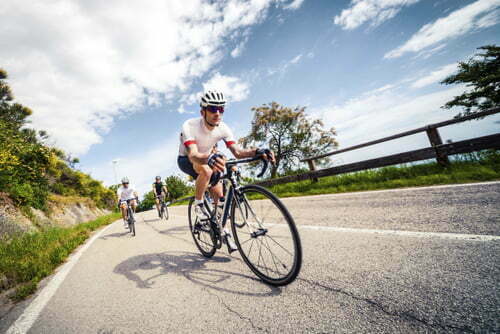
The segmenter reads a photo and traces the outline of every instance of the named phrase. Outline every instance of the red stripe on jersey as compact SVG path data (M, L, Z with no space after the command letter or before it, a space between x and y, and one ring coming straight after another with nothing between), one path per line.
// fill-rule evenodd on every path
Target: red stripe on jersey
M232 141L229 141L225 142L227 147L229 148L230 146L236 144L236 142Z
M192 144L196 144L196 141L194 140L189 140L185 142L184 141L184 145L187 147Z

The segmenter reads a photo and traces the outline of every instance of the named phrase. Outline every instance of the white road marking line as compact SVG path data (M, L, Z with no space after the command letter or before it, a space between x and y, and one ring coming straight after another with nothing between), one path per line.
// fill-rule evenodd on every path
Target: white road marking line
M301 225L296 225L298 229L340 232L377 234L414 237L450 239L459 240L484 241L491 241L500 240L500 236L490 235L465 234L441 232L423 232L415 231L393 230L367 229L359 228L334 227L330 226ZM187 217L182 215L176 215L172 214L169 216L187 219ZM265 225L274 226L288 226L283 224L276 224L268 223Z
M110 224L99 232L97 233L89 240L73 255L69 259L57 272L54 276L24 311L21 315L11 326L7 331L6 334L23 334L28 332L46 305L50 300L66 277L82 255L90 246L97 239L108 229L117 222Z
M500 240L500 236L488 235L460 234L456 233L434 232L420 232L414 231L392 230L367 229L324 226L302 225L297 225L297 229L340 232L357 233L379 234L386 235L406 236L411 237L434 238L477 241L489 241ZM274 224L268 223L265 225L274 226L288 226L284 224Z
M372 194L396 192L409 191L429 190L436 189L441 189L463 187L481 186L486 185L491 185L500 184L500 181L492 181L490 182L484 182L472 183L460 184L438 185L433 186L411 187L393 189L373 190L353 192L326 194L314 195L291 197L285 197L279 198L283 201L298 200L304 199L308 199L312 200L324 197L337 197L350 196Z

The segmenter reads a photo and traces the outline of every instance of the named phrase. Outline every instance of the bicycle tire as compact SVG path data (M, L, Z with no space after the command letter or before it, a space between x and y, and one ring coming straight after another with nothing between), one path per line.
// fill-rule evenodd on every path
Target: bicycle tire
M248 185L240 188L240 196L244 199L240 205L247 205L251 216L255 216L255 211L246 196L250 193L256 193L268 200L267 205L274 206L284 219L285 224L273 224L265 223L260 219L255 219L261 227L267 224L271 229L262 228L261 230L266 232L256 236L252 235L256 231L254 228L257 224L246 223L247 228L238 228L236 224L236 211L238 207L236 200L236 193L231 208L231 227L236 245L244 261L254 274L266 283L275 286L281 286L289 284L295 280L299 273L302 265L302 249L300 237L292 217L284 204L280 201L278 197L263 187L255 185ZM290 242L293 246L293 254L287 251L292 261L285 273L281 274L279 267L287 268L282 260L275 257L270 248L273 243L279 245L282 249L286 250L276 239L283 243L285 239L281 235L274 238L268 235L270 230L278 225L281 225L282 230L288 230L291 238ZM269 264L274 264L274 268L270 265L271 269L267 267L265 261L263 261L264 266L259 264L261 259L265 259L262 249L267 250L271 255L272 262ZM257 263L251 258L252 246L260 247L259 250ZM244 249L243 244L250 240L252 241L249 247L249 251ZM243 238L247 233L250 238L244 242ZM266 237L270 238L270 240L264 239ZM276 274L272 277L270 273Z
M132 236L136 236L135 221L132 210L129 207L129 211L128 213L129 215L128 220L129 226L129 230L132 235Z
M203 229L198 230L198 233L193 232L193 225L197 223L198 218L193 216L194 206L194 198L192 198L189 203L188 208L188 212L189 228L195 244L203 256L209 258L213 256L216 251L216 247L214 243L214 232L209 223L208 225L209 226L208 230L201 230ZM195 219L193 223L193 218Z
M163 209L163 213L162 215L165 220L168 220L169 218L168 206L164 203L162 209Z
M243 228L245 226L245 222L240 223L235 221L235 223L236 227L241 228ZM248 218L249 216L248 207L246 206L244 206L244 211L245 209L244 215L245 213L245 218L249 219Z

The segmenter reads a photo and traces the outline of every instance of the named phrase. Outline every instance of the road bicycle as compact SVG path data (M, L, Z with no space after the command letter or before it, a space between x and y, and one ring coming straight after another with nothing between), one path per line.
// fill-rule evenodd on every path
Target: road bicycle
M126 211L127 209L127 220L129 232L134 236L136 235L135 222L136 222L134 212L130 204L131 201L136 200L138 203L138 200L136 199L128 199L121 202L126 202L127 206Z
M226 173L210 184L215 185L219 180L223 182L225 198L222 208L213 204L207 192L204 198L204 206L209 215L208 219L199 220L194 211L195 207L194 198L189 201L188 210L189 224L193 239L197 247L203 256L210 258L222 247L224 228L229 219L231 223L231 229L234 240L240 254L244 261L254 274L266 283L275 286L282 286L293 282L299 273L302 265L302 250L300 237L292 217L283 203L272 192L258 185L240 185L241 175L237 165L261 160L264 165L258 177L264 175L269 162L261 157L254 157L237 160L229 160L226 164Z
M157 200L158 198L160 202L160 212L159 210L160 219L163 219L168 220L169 217L168 206L164 199L166 197L162 196L156 196Z

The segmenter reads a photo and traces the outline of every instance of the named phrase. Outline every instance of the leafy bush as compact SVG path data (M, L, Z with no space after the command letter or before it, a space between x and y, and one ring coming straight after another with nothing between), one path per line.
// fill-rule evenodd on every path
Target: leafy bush
M171 200L180 198L186 196L191 193L193 192L193 187L188 185L184 180L184 179L179 176L175 175L171 175L166 178L165 181L170 197Z

